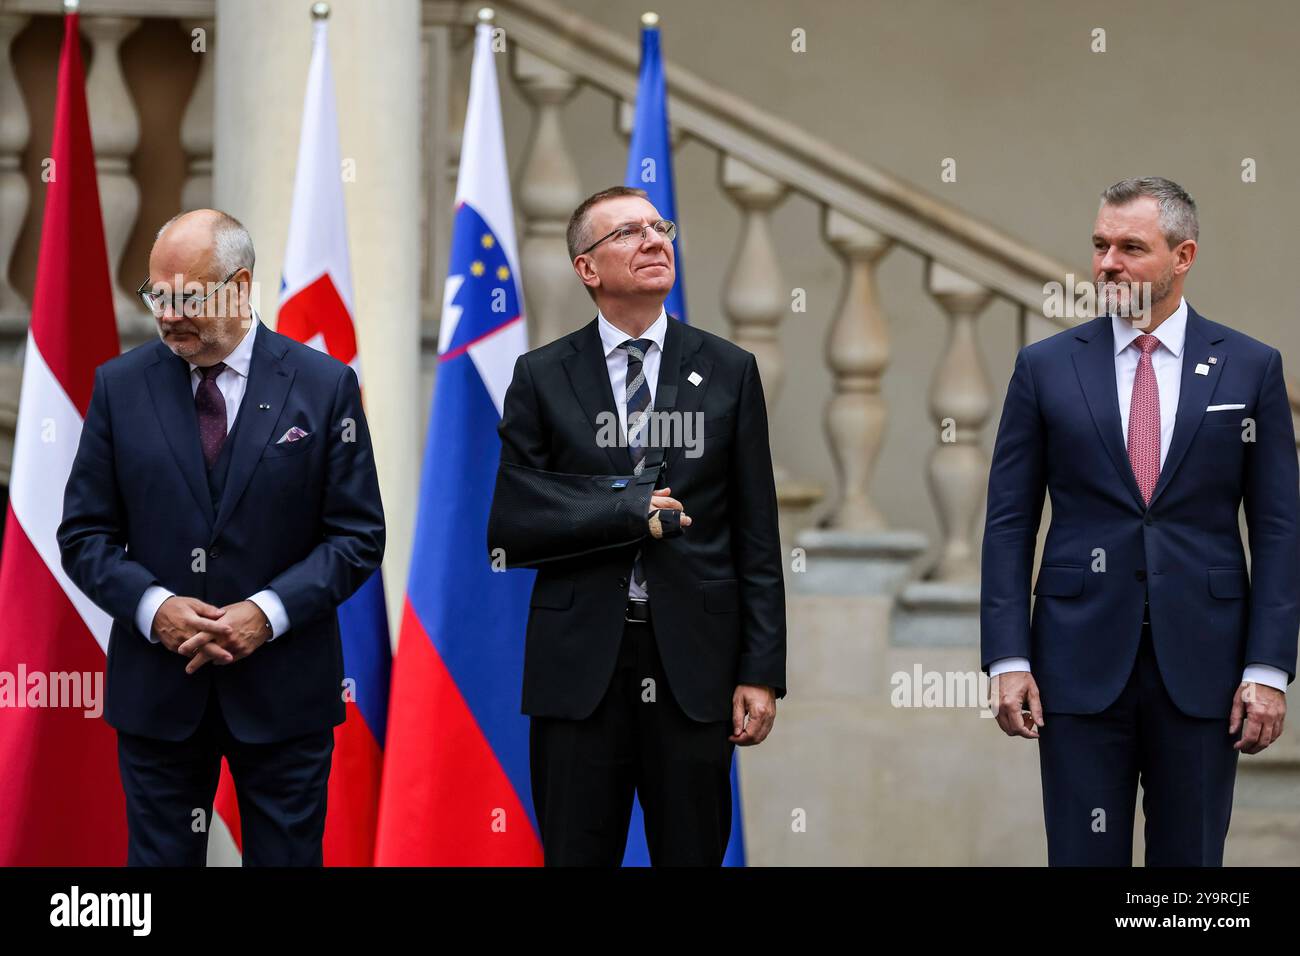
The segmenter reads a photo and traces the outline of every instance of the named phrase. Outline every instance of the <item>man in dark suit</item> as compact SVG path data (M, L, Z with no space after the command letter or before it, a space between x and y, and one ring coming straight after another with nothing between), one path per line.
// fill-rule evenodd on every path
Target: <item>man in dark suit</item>
M1165 178L1125 180L1106 190L1094 229L1094 268L1100 317L1021 349L1007 393L990 472L982 568L982 664L994 679L998 722L1006 734L1038 739L1050 864L1129 865L1137 788L1142 785L1147 865L1222 865L1238 755L1259 753L1282 734L1287 684L1294 679L1300 621L1300 488L1292 416L1278 350L1201 316L1183 300L1183 284L1197 252L1196 205L1182 188ZM1051 493L1052 515L1029 615L1030 579L1045 490ZM1249 578L1237 516L1243 503L1252 559ZM1142 287L1149 288L1149 308L1138 308Z
M531 786L547 865L618 865L622 859L634 792L640 795L653 864L720 865L731 827L730 769L734 747L762 743L775 720L775 700L785 693L785 614L776 500L764 397L755 357L725 340L668 317L662 306L674 283L673 224L663 220L641 190L615 187L590 196L571 216L567 238L574 269L599 307L598 317L581 329L520 357L504 402L500 472L488 544L508 563L538 565L527 632L522 710L531 716ZM522 474L535 495L509 483Z
M161 340L140 346L100 367L65 497L59 540L64 568L75 583L114 619L107 656L107 720L118 731L120 772L127 800L130 865L202 865L221 758L229 762L239 801L245 865L320 865L334 726L344 721L342 654L335 609L379 566L384 547L384 523L372 449L356 376L346 364L266 329L252 314L249 302L254 255L251 239L238 221L213 209L174 218L158 232L141 295L156 316Z

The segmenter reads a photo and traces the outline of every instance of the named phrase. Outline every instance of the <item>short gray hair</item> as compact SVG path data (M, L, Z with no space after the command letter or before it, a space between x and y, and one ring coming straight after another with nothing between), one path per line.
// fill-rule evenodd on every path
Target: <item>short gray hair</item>
M1198 240L1199 230L1196 204L1190 195L1177 183L1163 177L1142 177L1125 179L1107 188L1101 195L1103 205L1123 206L1141 197L1150 197L1156 200L1159 211L1159 227L1171 249L1187 240Z
M213 210L216 215L213 231L214 261L223 277L245 268L251 273L255 264L255 251L251 235L239 220L225 212ZM155 243L172 224L190 212L186 211L177 214L164 223L155 236Z

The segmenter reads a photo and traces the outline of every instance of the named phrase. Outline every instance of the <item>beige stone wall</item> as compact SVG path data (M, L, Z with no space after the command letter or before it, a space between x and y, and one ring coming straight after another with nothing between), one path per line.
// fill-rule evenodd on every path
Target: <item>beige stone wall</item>
M642 8L659 12L665 56L729 91L747 97L819 138L871 162L1083 271L1089 267L1091 228L1100 190L1125 176L1161 174L1182 182L1201 206L1202 253L1188 284L1188 298L1199 311L1279 347L1293 375L1300 375L1300 343L1290 235L1300 215L1300 192L1295 189L1300 133L1293 102L1300 79L1293 43L1300 30L1300 6L1281 0L1234 5L1210 0L1066 3L844 0L797 4L764 0L659 0L653 3L566 0L566 6L627 37L635 37ZM933 441L924 392L946 339L945 319L923 288L923 263L916 255L896 248L880 264L881 299L894 335L894 357L883 386L891 416L878 468L877 501L897 526L937 532L932 507L919 476ZM825 486L831 481L831 459L818 423L830 389L822 358L823 334L840 294L839 266L819 240L817 210L796 196L775 215L788 284L809 289L808 314L789 316L782 329L788 376L773 426L778 453ZM719 309L721 284L739 226L739 215L718 188L715 154L689 141L676 158L678 206L689 246L684 256L692 321L713 331L726 331ZM563 117L585 187L621 181L625 150L614 130L607 96L582 90ZM996 398L986 437L990 449L1016 346L1011 307L996 303L981 320L982 344ZM506 139L514 161L520 157L528 127L524 105L511 96ZM1240 164L1245 156L1258 161L1259 182L1242 184ZM940 162L950 156L957 161L957 182L940 182ZM1095 27L1106 28L1108 53L1088 52ZM806 29L807 53L791 53L791 29Z

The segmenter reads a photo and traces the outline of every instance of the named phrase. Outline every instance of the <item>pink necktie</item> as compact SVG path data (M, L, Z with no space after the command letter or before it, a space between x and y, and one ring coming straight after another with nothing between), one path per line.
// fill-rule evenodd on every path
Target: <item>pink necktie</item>
M1150 334L1142 334L1135 340L1141 352L1134 380L1128 422L1127 448L1133 472L1145 503L1149 504L1160 473L1161 423L1159 392L1150 354L1160 345L1159 338Z

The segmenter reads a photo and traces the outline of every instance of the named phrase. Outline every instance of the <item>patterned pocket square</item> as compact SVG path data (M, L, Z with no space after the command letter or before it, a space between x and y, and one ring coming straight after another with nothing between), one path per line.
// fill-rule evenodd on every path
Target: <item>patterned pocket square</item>
M292 443L303 439L309 437L310 433L296 426L289 429L275 444Z

